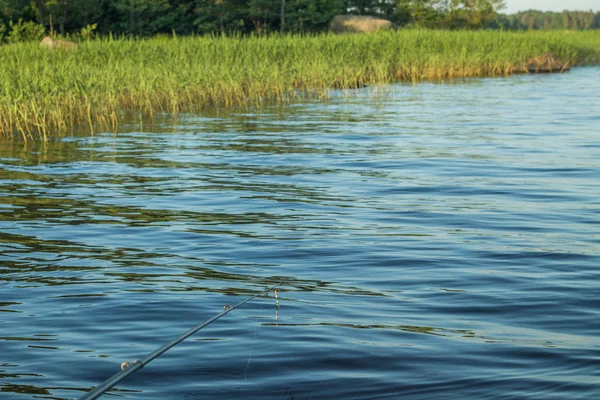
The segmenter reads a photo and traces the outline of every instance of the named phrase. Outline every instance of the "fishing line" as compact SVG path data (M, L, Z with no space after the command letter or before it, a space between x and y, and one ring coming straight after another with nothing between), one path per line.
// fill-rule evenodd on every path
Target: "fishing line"
M250 363L252 356L250 355L248 359L248 361L244 371L244 382L247 382L247 370L250 364Z
M223 312L218 314L193 328L147 355L145 358L136 360L133 363L125 362L121 364L122 371L114 375L85 395L80 398L80 400L92 400L96 399L109 390L128 376L134 373L168 350L195 333L230 312L236 309L246 303L258 297L268 293L272 290L282 285L283 281L273 286L240 302L234 306L226 305Z
M279 316L279 303L278 290L274 289L273 291L274 293L276 315L275 313L275 319L278 320ZM253 353L251 349L251 354L249 355L248 360L246 366L244 370L244 381L246 384L247 380L247 372L253 356ZM256 343L257 339L257 329L259 325L259 320L257 320L254 326L255 326L254 333L254 340ZM261 304L260 307L259 312L261 312L263 308L263 304ZM277 322L275 326L278 326ZM270 297L268 294L267 292L267 296Z
M253 353L251 349L251 354L249 355L248 360L246 366L244 370L244 383L248 382L247 381L247 371L249 367ZM254 340L256 344L257 338L257 330L259 323L258 319L254 325L255 329L254 330ZM263 305L261 304L259 311L260 312L262 311ZM252 349L255 346L251 346Z

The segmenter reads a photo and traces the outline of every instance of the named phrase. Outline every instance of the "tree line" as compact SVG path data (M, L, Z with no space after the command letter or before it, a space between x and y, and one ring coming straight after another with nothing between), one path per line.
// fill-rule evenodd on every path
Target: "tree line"
M449 29L600 29L600 13L586 12L566 12L561 13L530 11L509 15L499 13L504 7L504 0L0 0L0 37L8 35L28 35L28 30L65 35L75 33L144 36L173 33L183 35L195 34L292 32L296 33L317 32L326 30L331 19L339 14L371 15L388 19L400 27L404 26Z
M513 30L553 30L557 29L580 30L600 29L600 12L596 13L592 11L574 11L552 12L545 12L533 10L508 15L499 14L495 20L492 28L497 28Z

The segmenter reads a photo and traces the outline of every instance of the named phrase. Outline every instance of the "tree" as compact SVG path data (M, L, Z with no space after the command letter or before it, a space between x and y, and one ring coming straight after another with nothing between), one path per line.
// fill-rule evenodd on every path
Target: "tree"
M278 0L249 0L248 4L249 8L249 17L254 27L255 32L259 34L263 34L268 32L276 22L278 19L277 7L276 6Z
M45 7L44 2L43 0L35 0L36 8L37 6L38 18L38 22L43 26L45 25L45 21L44 16L45 15L44 10Z
M210 33L219 32L224 33L226 30L226 21L232 19L230 11L232 7L226 0L197 0L195 4L193 12L194 17L193 22L196 32L201 33Z
M51 19L51 25L55 23L59 24L59 28L61 35L65 36L66 32L66 23L68 22L72 4L71 5L69 0L49 0L45 2L45 7L48 11L49 15ZM51 31L53 30L51 26Z
M495 17L498 11L505 7L504 0L452 0L450 6L453 19L457 19L463 22L464 26L470 29L480 29L486 27Z
M595 14L593 19L591 25L590 29L600 29L600 12L599 12Z
M17 20L21 18L26 21L28 21L36 18L35 12L31 7L31 0L0 0L0 15L6 24L11 20Z
M571 19L568 11L564 10L562 14L563 19L563 23L564 29L570 29L571 27Z
M173 30L180 15L180 10L174 9L170 5L169 0L121 0L121 1L109 1L109 12L113 12L117 17L111 27L111 32L133 35L149 36L158 33L169 33Z
M442 5L442 1L438 0L399 0L397 4L397 9L402 10L401 12L408 14L408 18L415 26L420 27L434 28L440 26L443 16L443 12L441 12L440 7Z
M120 34L147 36L175 31L180 34L205 33L232 33L313 32L326 30L334 15L350 13L378 16L391 20L401 26L405 25L430 28L457 29L479 29L483 28L523 30L528 29L600 29L600 14L589 11L544 12L532 10L510 15L498 14L505 3L501 0L0 0L0 34L6 36L19 19L24 23L34 22L51 31L56 26L61 34L79 32L88 25L97 24L97 32L101 34Z
M285 0L281 0L281 4L280 21L280 33L283 33L285 29L285 10L286 2Z
M322 31L327 29L330 21L336 15L345 13L345 0L287 0L286 25L288 31L295 32L307 32Z

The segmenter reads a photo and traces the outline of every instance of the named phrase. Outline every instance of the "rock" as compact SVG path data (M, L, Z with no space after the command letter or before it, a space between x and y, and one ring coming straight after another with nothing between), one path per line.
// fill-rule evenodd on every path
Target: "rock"
M565 72L569 70L570 66L568 62L561 59L553 54L548 53L540 56L534 57L529 59L526 64L526 68L528 73L546 73Z
M341 15L337 15L332 20L330 24L330 30L335 33L368 33L377 31L383 29L393 28L391 21L370 16Z
M49 36L43 38L40 44L40 48L57 49L67 49L69 50L77 48L77 44L67 41L54 39Z

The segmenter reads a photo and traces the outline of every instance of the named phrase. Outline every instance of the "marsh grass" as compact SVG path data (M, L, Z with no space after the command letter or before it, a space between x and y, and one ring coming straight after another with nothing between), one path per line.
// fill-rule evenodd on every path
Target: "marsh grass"
M516 33L489 31L462 32L403 30L366 35L276 36L266 37L194 37L135 39L105 39L81 43L74 51L40 49L38 44L15 44L0 46L0 136L17 134L27 139L68 133L85 126L92 132L97 129L116 130L123 115L134 113L142 120L152 120L157 113L196 112L208 107L259 106L265 101L283 102L302 95L326 96L330 88L349 88L400 81L418 82L422 80L504 75L526 71L527 59L550 52L573 65L600 63L600 32L538 32Z

